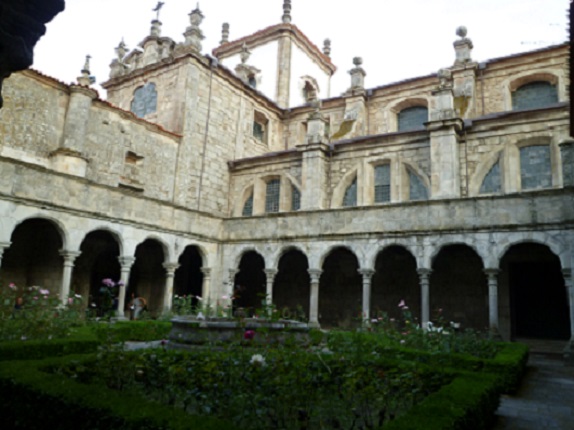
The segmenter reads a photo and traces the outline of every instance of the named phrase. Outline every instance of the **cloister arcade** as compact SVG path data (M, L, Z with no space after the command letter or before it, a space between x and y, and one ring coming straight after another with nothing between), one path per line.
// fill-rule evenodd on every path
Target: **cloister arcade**
M172 235L126 228L117 231L104 223L86 222L82 230L76 223L44 215L36 215L15 221L0 241L1 256L0 276L3 281L25 286L38 285L56 292L64 299L71 293L78 294L97 305L97 292L104 277L125 283L118 298L120 315L126 310L131 294L146 297L151 313L158 314L170 309L174 294L200 296L222 305L228 304L254 314L264 301L272 303L281 315L306 317L311 324L323 327L353 327L385 315L391 318L400 318L399 302L404 301L416 319L424 326L440 308L444 320L459 322L463 328L498 330L504 338L529 337L568 339L571 335L574 317L571 304L574 300L568 232L479 232L462 235L418 236L375 239L354 238L352 242L316 240L299 243L282 243L222 244L195 241Z

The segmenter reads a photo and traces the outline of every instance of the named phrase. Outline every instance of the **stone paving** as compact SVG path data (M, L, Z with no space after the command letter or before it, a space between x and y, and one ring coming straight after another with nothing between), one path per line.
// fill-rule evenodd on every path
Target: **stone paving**
M528 371L518 392L513 395L502 396L500 406L497 412L497 422L493 430L511 429L516 430L547 429L574 430L574 366L566 366L559 355L533 351L531 349Z

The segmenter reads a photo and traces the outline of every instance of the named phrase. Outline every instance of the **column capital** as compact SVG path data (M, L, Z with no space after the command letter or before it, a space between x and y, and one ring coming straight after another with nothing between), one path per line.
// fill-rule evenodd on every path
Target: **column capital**
M264 269L265 274L268 276L274 277L278 272L278 270L276 269L271 268L267 269Z
M6 248L10 247L11 243L12 242L0 242L0 252Z
M119 261L121 266L129 269L133 265L135 261L135 257L127 256L122 256L118 257L118 261Z
M432 272L432 270L427 268L421 268L417 269L417 271L418 274L421 279L428 279L428 278Z
M161 265L165 268L168 275L173 275L178 268L180 267L179 263L171 262L166 262L168 263L164 263Z
M71 251L63 249L59 251L59 254L63 257L65 262L68 263L73 263L76 258L82 253L78 251Z
M320 269L308 269L308 272L311 278L311 282L318 282L321 275L323 271Z
M368 268L364 268L362 269L358 269L358 273L362 275L363 277L367 277L369 278L373 276L375 274L375 270Z
M500 273L500 269L496 268L486 268L482 271L490 278L491 277L496 277Z
M239 271L239 269L235 269L235 268L233 269L228 269L229 277L231 278L235 277L235 276Z
M570 268L563 268L562 271L563 277L566 278L572 278L572 269Z
M204 276L205 277L210 277L211 275L212 269L207 267L203 267L200 269Z

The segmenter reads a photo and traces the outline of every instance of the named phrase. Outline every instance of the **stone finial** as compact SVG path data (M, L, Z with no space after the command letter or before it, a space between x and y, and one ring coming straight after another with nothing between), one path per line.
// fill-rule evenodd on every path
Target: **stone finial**
M205 38L202 31L199 27L205 17L199 8L199 2L196 8L189 15L190 25L186 30L184 34L185 38L184 45L191 47L194 52L200 52L202 48L201 41Z
M161 35L161 29L162 23L158 20L153 19L151 23L150 34L150 36L159 38Z
M222 38L220 42L221 45L229 42L230 27L229 23L223 23L222 28Z
M327 39L324 40L323 53L328 57L330 57L331 51L331 40L327 38Z
M90 55L86 55L85 62L83 67L81 71L81 76L77 78L77 80L78 84L84 86L88 86L92 84L94 82L93 77L90 76L90 61L91 57Z
M455 65L459 65L470 62L472 61L471 56L471 52L473 48L472 40L466 37L468 32L467 28L464 26L459 26L456 30L456 35L460 37L460 39L455 41L453 44L456 54Z
M292 7L291 4L291 0L284 0L283 7L283 11L282 22L285 23L291 23L292 18L291 17L291 11Z
M245 42L242 46L242 49L240 55L241 62L242 64L246 64L251 54L251 52L248 48Z
M351 86L350 91L359 90L364 90L364 80L366 73L361 66L363 62L362 57L353 57L353 64L356 66L348 72L351 76Z
M127 47L123 39L122 39L118 46L115 49L116 54L119 62L122 62L127 52Z

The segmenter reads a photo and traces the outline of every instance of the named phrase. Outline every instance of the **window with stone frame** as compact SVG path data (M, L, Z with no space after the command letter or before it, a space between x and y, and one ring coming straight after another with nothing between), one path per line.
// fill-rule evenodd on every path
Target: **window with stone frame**
M498 160L491 168L485 177L480 187L479 194L489 194L500 193L502 190L502 182L500 164L500 160Z
M254 111L253 132L253 137L259 141L263 143L267 143L268 137L268 120L266 116L262 113L258 111Z
M397 115L398 132L406 131L415 130L424 128L424 123L428 122L428 108L424 106L414 106L410 107L401 110Z
M376 166L374 170L374 202L377 203L389 202L391 199L391 185L390 164L382 164Z
M246 201L245 201L242 212L242 216L252 216L253 214L253 194L252 192Z
M298 188L292 185L291 205L292 211L296 211L300 210L301 204L301 194Z
M274 213L279 212L280 196L280 179L272 179L267 182L266 190L265 207L265 213Z
M527 190L549 188L552 186L552 178L550 145L533 145L520 148L520 166L521 186L522 190Z
M428 200L428 190L422 179L416 174L410 170L408 170L409 182L409 200L414 201L424 200Z
M357 206L357 178L355 177L353 181L347 188L344 195L342 206L345 207L353 207Z
M149 114L156 112L157 106L157 93L155 84L150 82L142 86L137 88L134 92L134 97L131 104L131 111L137 116L142 118Z
M521 86L512 93L512 110L535 109L544 107L558 103L558 98L557 87L551 83L546 81L534 81Z
M119 186L121 187L128 188L139 191L143 191L142 172L144 157L139 155L132 151L128 150L125 155L123 173L120 177L120 181Z

